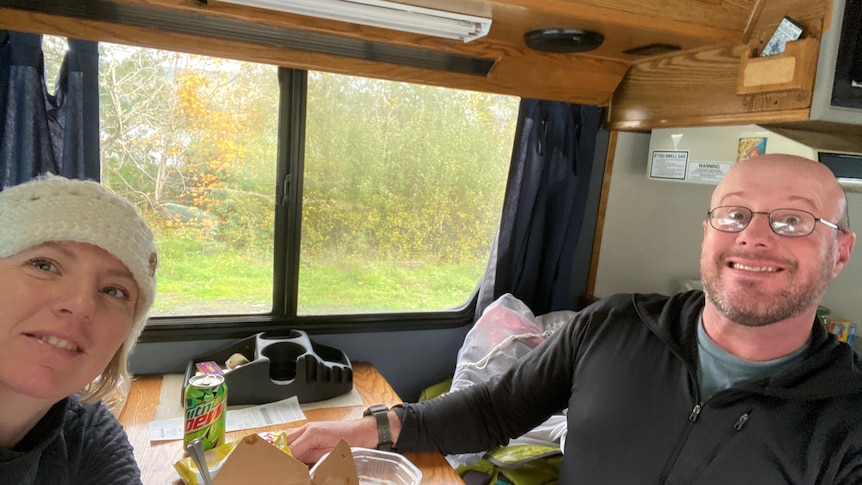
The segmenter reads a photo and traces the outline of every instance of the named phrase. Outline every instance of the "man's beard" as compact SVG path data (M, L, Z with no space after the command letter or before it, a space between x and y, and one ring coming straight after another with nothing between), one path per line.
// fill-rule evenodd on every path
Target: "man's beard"
M723 315L733 322L750 327L764 326L797 316L820 301L831 279L834 264L833 251L823 256L820 270L806 281L798 281L801 275L796 274L792 284L767 301L744 288L730 291L723 286L714 261L710 262L713 266L710 272L702 271L702 280L706 297L716 306Z

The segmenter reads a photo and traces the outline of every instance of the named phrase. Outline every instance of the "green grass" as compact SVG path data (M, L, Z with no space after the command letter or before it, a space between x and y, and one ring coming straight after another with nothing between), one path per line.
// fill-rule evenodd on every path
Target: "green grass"
M408 268L397 264L352 261L348 263L330 264L310 264L300 270L299 312L303 314L338 313L355 313L381 311L420 311L449 309L463 304L474 290L485 264L461 265L412 264Z
M299 314L326 314L398 311L427 311L453 308L464 303L475 287L485 267L485 261L458 265L439 265L414 261L407 263L379 262L349 258L332 258L326 261L305 260L300 267ZM153 315L188 315L266 313L271 310L272 294L272 256L227 250L218 245L175 239L159 241L160 259L157 294Z
M272 263L270 258L226 250L221 246L184 239L180 240L164 240L159 242L160 262L157 278L157 296L154 305L154 314L173 315L219 313L245 313L270 311L272 296Z

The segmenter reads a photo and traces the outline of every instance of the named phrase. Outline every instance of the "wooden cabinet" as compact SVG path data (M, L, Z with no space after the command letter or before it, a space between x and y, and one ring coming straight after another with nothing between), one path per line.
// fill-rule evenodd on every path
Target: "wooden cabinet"
M612 128L627 131L648 131L654 127L804 122L808 121L821 35L829 26L826 21L831 13L831 1L803 2L791 0L783 2L766 2L748 41L732 46L706 47L634 63L613 96L607 124ZM785 52L776 56L762 57L758 55L785 14L804 25L805 32L801 40L789 43Z

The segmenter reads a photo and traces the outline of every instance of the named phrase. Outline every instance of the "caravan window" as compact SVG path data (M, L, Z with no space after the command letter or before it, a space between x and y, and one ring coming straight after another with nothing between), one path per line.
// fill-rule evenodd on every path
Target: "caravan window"
M163 323L188 317L254 314L276 322L314 315L354 315L449 311L467 303L484 271L499 220L518 109L519 98L318 72L293 71L272 66L174 52L100 43L102 182L136 203L155 230L162 258L154 314ZM66 43L61 39L45 37L48 75Z

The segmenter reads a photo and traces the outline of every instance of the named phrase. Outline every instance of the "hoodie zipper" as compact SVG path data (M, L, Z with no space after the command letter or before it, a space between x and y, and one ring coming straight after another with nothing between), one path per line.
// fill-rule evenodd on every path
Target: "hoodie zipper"
M690 414L688 418L689 421L693 423L696 421L702 409L702 405L700 404L696 404Z
M742 430L742 429L745 424L750 419L749 414L751 410L749 410L749 411L742 414L737 421L733 426L734 429L738 431Z
M697 402L688 416L688 422L685 428L681 434L661 474L658 484L665 484L669 475L675 466L676 462L680 455L683 447L687 440L702 409L702 403Z
M741 431L750 419L750 414L753 408L749 408L739 416L724 436L714 448L710 456L705 457L703 461L692 476L688 477L689 480L696 480L706 468L736 434ZM688 423L676 446L672 455L661 475L660 484L665 484L677 461L684 445L687 441L695 424L703 410L703 403L696 403L688 417Z
M693 481L697 480L703 472L715 458L727 445L743 428L750 418L751 407L741 415L732 426L732 432L730 429L713 449L711 454L707 457L705 457L701 464L690 478Z
M668 459L662 472L659 484L665 484L667 478L674 467L684 445L687 441L695 422L703 408L703 402L700 401L699 388L696 375L689 366L685 364L685 360L676 350L674 346L665 342L668 347L686 367L694 394L694 398L695 404L688 417L688 421L676 444L672 453ZM656 333L663 341L663 337Z

